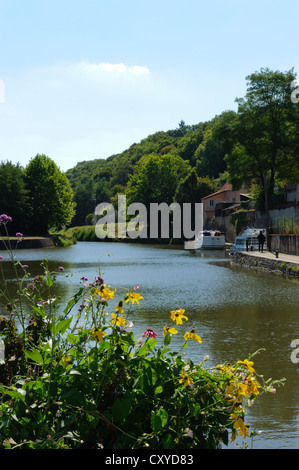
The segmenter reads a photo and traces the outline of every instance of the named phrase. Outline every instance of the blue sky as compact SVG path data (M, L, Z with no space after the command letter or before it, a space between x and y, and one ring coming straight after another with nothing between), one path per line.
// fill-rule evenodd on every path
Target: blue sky
M80 161L106 157L120 152L158 130L175 129L182 118L189 125L208 120L228 109L236 109L235 98L245 96L247 75L263 68L286 71L294 67L296 74L299 70L298 38L299 24L299 0L211 0L207 1L193 0L0 0L0 83L4 88L4 92L0 90L0 160L9 160L24 166L38 153L43 153L52 158L63 171L74 166Z

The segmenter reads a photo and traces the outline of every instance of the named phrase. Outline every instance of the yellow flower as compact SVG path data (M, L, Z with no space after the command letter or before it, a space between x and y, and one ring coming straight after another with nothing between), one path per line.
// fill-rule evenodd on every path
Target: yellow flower
M101 288L100 292L101 296L107 300L113 299L115 294L114 291L110 290L108 287L105 287Z
M258 389L260 386L258 382L256 381L255 377L248 377L247 380L247 388L248 394L252 394L257 395L259 394L259 390Z
M186 386L191 385L189 384L193 384L193 382L192 378L190 378L187 374L181 373L179 374L181 378L179 381L179 383L181 383L185 385Z
M184 323L183 322L182 320L184 319L188 320L188 317L184 316L185 310L183 309L178 309L180 310L171 311L171 320L176 321L176 325L180 325Z
M195 333L195 329L191 329L191 331L190 332L186 332L184 336L185 341L188 341L189 338L193 339L194 341L198 341L199 343L203 343L202 342L201 338L197 335Z
M66 368L68 364L69 365L72 361L72 357L70 356L62 356L61 360L62 360L64 368L65 366Z
M115 310L120 313L123 313L124 312L123 307L123 302L121 299L118 304L119 305L115 307Z
M92 334L94 338L96 341L100 341L100 343L103 339L103 337L106 333L102 330L99 330L96 328L95 327L92 331Z
M249 425L245 424L242 418L234 413L230 415L231 420L232 419L236 419L235 423L234 423L233 427L235 430L239 430L239 435L244 438L248 436L248 431ZM233 433L233 440L235 439L236 435L237 434Z
M125 318L124 318L113 313L111 314L112 316L112 323L116 325L117 326L123 326L127 323L126 322Z
M131 301L131 302L133 305L135 301L136 302L139 304L139 300L144 298L139 294L133 292L128 294L127 295L127 300L126 298L125 302Z
M170 328L171 327L167 327L167 325L165 325L163 330L163 334L165 337L167 333L173 334L177 334L178 332L174 327Z
M253 367L252 367L254 363L253 362L248 360L248 359L243 360L245 361L238 361L236 362L242 364L246 365L246 366L250 373L254 373L255 371Z

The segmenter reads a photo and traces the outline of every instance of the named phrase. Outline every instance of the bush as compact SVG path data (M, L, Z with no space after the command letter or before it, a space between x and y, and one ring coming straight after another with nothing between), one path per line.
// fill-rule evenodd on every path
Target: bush
M165 325L162 333L163 343L158 347L156 332L148 327L139 339L134 337L132 318L133 308L144 299L135 289L125 292L120 301L115 300L116 289L106 285L100 271L92 282L82 277L76 293L61 310L60 300L55 295L55 283L58 275L63 275L63 267L50 273L46 259L42 264L42 274L32 279L27 267L18 262L9 252L16 271L18 286L18 299L11 300L7 306L7 315L1 317L0 330L5 346L5 363L0 366L1 421L0 428L2 448L82 448L131 449L144 448L157 449L216 448L239 435L245 438L254 434L244 422L246 406L253 403L262 393L273 389L273 381L266 381L254 371L252 357L232 365L222 364L210 369L205 368L205 361L198 364L184 358L184 351L190 341L203 342L193 328L184 331L182 348L178 353L170 347L172 337L185 327L188 317L183 309L170 311L171 326Z

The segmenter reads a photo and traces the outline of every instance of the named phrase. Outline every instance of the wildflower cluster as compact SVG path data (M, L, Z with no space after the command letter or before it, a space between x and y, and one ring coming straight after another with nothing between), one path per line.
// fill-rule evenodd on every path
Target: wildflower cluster
M249 436L248 427L244 422L246 401L254 402L262 392L274 389L272 381L264 382L254 369L251 357L232 365L224 364L210 369L206 367L207 356L198 365L170 346L172 338L185 324L189 316L182 308L170 312L170 319L176 326L165 325L161 334L149 327L136 339L133 331L135 308L141 308L142 295L137 292L139 286L123 291L106 284L100 272L91 282L83 275L76 293L63 306L56 293L56 279L65 274L62 266L51 272L45 259L41 265L42 274L32 277L28 268L13 260L16 270L22 273L18 278L17 298L8 301L5 315L0 312L0 332L5 344L5 364L0 365L0 433L2 437L1 448L121 448L125 449L146 448L159 449L218 448L221 442L227 445L230 433L233 441L238 434L244 438ZM202 345L202 339L193 328L183 332L184 349L190 340ZM8 295L3 289L0 294Z

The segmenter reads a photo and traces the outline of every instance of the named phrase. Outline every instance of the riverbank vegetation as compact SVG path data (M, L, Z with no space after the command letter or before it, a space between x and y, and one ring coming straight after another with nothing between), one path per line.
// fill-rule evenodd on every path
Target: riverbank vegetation
M273 393L282 380L267 380L255 370L253 356L240 359L234 364L222 363L209 368L205 366L204 344L199 331L195 331L189 313L181 306L165 313L165 325L162 331L155 331L145 324L143 333L136 337L134 331L134 316L144 300L140 287L121 289L106 284L100 269L94 279L88 279L83 274L76 293L63 304L56 294L56 285L64 274L64 267L60 266L50 273L47 260L42 261L40 275L30 275L30 267L18 261L14 252L8 248L5 259L13 264L17 288L15 297L10 295L2 266L4 259L0 259L0 293L7 301L6 313L0 317L0 331L4 360L0 365L0 447L7 449L186 449L204 448L213 449L241 439L245 443L257 434L246 421L246 409L265 393ZM203 347L202 362L196 363L186 356L189 342L194 342ZM3 213L0 219L0 228L7 236L7 225L13 221ZM181 348L172 347L173 335L181 336Z

